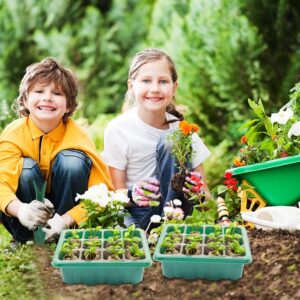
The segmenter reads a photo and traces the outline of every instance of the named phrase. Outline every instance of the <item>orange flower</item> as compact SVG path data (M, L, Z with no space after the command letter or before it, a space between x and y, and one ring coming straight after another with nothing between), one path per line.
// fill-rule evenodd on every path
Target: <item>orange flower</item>
M198 132L199 128L196 124L190 124L186 121L184 120L179 123L179 127L182 132L184 135L188 135L194 132Z
M242 144L246 144L248 140L247 136L245 135L241 137L241 142Z
M236 157L234 160L234 164L236 167L245 166L245 161L241 160L240 158Z
M194 124L190 124L192 132L196 132L195 133L199 131L199 129L198 125Z

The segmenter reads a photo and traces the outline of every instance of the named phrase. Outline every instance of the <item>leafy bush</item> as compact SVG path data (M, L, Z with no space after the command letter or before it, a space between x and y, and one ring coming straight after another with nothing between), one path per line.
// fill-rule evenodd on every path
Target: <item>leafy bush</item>
M16 117L10 108L7 101L5 100L1 100L0 105L0 133L6 126L8 124Z
M258 59L259 55L264 49L262 41L256 30L240 12L240 1L224 1L220 0L206 1L191 0L188 5L177 5L172 13L153 14L153 20L149 40L153 40L167 50L175 60L179 71L179 78L178 101L190 106L190 116L206 130L208 144L217 144L225 138L236 138L236 125L231 126L231 124L241 124L244 119L245 104L248 97L257 97L264 94L261 84L261 67ZM157 8L164 1L157 0ZM172 6L171 1L165 1ZM166 2L162 7L167 6Z

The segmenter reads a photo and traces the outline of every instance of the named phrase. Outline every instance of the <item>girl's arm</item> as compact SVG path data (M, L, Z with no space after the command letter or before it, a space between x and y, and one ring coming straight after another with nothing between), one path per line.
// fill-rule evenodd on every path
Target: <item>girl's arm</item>
M203 183L204 183L203 187L205 194L205 199L208 200L212 198L211 194L207 185L205 173L204 169L202 164L198 165L195 169L194 167L193 171L198 172L201 174Z
M119 189L125 189L129 188L126 186L126 171L124 170L117 169L113 167L109 166L109 171L113 185L116 190ZM125 206L128 207L132 206L131 202L130 202Z
M109 170L113 185L116 190L119 189L125 189L127 188L126 183L126 171L124 170L117 169L109 166Z

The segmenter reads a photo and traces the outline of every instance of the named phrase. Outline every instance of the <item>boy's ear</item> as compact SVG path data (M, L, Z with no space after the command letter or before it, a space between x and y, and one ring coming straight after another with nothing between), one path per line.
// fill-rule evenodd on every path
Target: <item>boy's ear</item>
M24 101L23 99L23 104L26 109L28 109L27 101L27 97L25 97Z

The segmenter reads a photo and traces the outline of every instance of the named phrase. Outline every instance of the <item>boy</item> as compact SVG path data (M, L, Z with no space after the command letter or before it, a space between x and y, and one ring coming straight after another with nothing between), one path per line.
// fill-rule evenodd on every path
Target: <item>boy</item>
M16 101L16 109L21 118L13 122L5 128L0 137L0 220L16 241L23 243L33 239L33 232L38 226L48 224L44 228L47 241L59 234L61 230L76 223L80 223L84 216L84 209L79 205L75 206L76 193L83 194L88 187L103 182L112 190L111 183L107 168L100 158L94 145L84 130L69 118L75 110L78 104L76 98L78 92L76 79L74 74L52 58L47 58L40 62L29 66L20 84L19 95ZM35 196L33 181L35 181L40 189L45 179L47 183L46 198L44 203L34 200Z

